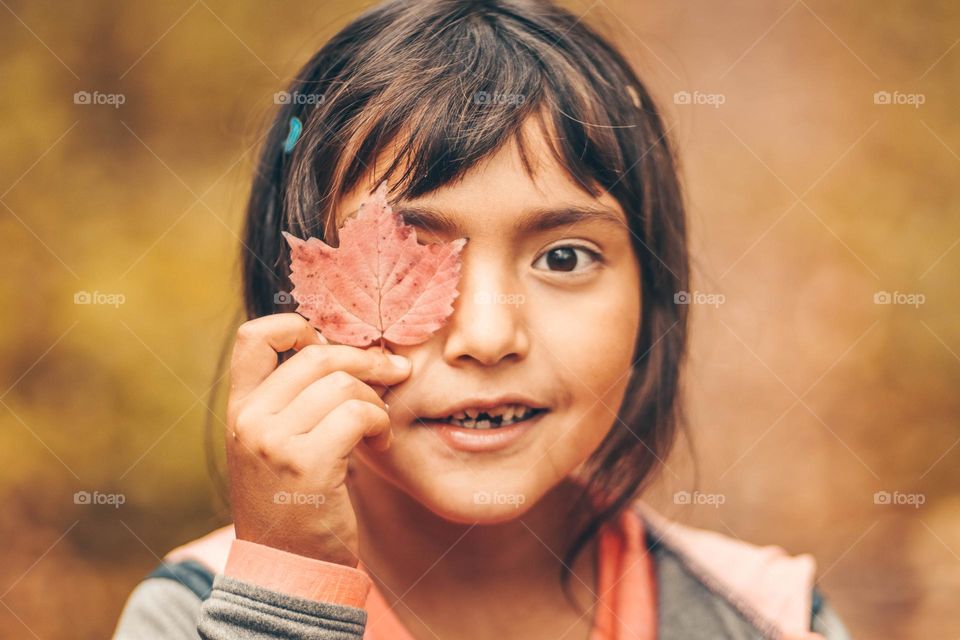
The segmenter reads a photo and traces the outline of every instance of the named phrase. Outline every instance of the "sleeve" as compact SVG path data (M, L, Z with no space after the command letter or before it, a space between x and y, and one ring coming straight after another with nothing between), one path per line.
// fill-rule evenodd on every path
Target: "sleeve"
M307 640L362 640L367 614L363 609L292 596L218 574L214 581L211 597L202 603L197 629L202 640L265 640L279 638L295 638Z
M144 580L132 591L123 609L113 636L113 640L134 640L146 638L153 638L167 640L195 640L200 637L197 634L197 624L201 603L200 597L185 585L174 580L156 577Z
M818 633L826 640L851 640L851 636L836 611L819 590L815 588L813 592L813 599L811 627L811 631Z
M142 582L129 597L113 639L154 638L161 640L234 640L261 640L296 637L311 640L362 640L367 614L363 607L371 585L369 577L358 569L305 557L251 542L236 540L232 544L224 573L214 575L209 593L203 593L182 580L153 577Z

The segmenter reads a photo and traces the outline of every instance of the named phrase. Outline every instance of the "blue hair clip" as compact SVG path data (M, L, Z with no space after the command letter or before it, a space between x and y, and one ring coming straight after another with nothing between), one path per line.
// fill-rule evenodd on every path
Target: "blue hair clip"
M303 126L301 121L298 117L294 116L290 118L289 127L289 132L283 146L284 153L287 154L291 153L302 131Z

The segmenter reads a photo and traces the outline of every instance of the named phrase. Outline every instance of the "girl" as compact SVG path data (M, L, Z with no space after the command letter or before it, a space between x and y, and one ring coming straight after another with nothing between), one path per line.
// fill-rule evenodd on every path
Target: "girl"
M678 384L686 337L686 305L675 303L675 293L689 289L684 209L674 160L660 116L646 89L619 52L576 17L544 0L393 1L376 6L343 29L305 65L281 102L254 179L244 236L243 277L247 317L234 342L225 437L233 524L174 550L130 596L118 626L117 638L528 638L845 638L843 626L813 587L813 561L666 522L637 500L682 425ZM281 232L335 242L338 228L385 179L391 204L425 244L468 237L454 310L444 326L419 345L362 348L333 344L293 311L289 279L290 254Z

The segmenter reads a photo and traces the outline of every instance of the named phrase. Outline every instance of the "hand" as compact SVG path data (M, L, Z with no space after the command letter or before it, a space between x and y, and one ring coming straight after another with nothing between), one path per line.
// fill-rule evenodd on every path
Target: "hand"
M389 448L392 436L387 406L371 383L385 393L386 387L401 382L410 375L410 361L397 355L407 365L398 367L377 345L364 349L343 345L332 345L301 316L294 313L282 313L247 321L237 331L230 369L231 381L227 412L226 448L232 513L237 537L310 557L356 567L359 557L356 516L345 485L348 459L353 449L365 440L376 452ZM292 350L297 351L280 365L278 355Z

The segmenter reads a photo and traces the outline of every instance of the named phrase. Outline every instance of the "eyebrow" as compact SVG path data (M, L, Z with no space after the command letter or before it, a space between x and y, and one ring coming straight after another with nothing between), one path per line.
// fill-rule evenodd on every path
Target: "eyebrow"
M544 208L528 210L519 216L511 226L513 234L518 235L539 233L584 222L596 222L619 228L626 228L626 222L618 212L604 207L588 207L573 205L554 208ZM395 212L400 215L405 223L428 231L459 236L467 235L459 223L444 212L430 207L398 203L395 208Z

